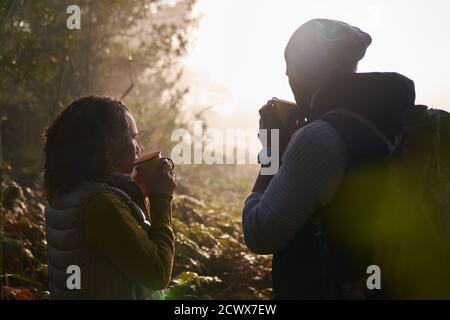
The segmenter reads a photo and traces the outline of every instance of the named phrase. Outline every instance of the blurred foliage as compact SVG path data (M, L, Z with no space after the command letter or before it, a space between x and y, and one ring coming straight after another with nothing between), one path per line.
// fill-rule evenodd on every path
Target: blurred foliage
M47 245L45 235L44 206L42 203L43 195L40 188L21 187L18 183L12 180L9 174L3 174L3 179L0 190L2 197L0 207L0 253L1 259L0 263L1 291L0 299L48 299L50 294L46 291L47 283ZM8 172L11 168L6 168Z
M231 218L229 212L212 209L203 202L186 195L180 195L174 201L174 230L176 234L176 255L171 286L168 290L168 298L237 299L266 299L270 297L271 291L270 271L271 267L271 259L267 256L258 256L250 253L245 246L241 229L240 217Z
M176 253L171 283L166 290L166 299L268 299L271 295L271 283L270 279L271 257L254 255L245 247L241 228L240 217L232 212L211 207L204 202L187 195L176 195L173 205L173 226L176 237ZM1 268L0 273L2 284L1 299L50 299L48 289L46 248L43 195L39 186L23 188L6 174L0 189L3 196L0 209L1 216L0 243Z
M180 59L186 52L190 34L197 21L191 14L195 0L181 0L169 2L162 0L81 0L76 2L81 10L81 30L70 30L66 27L67 7L73 3L67 0L27 1L23 0L0 1L0 37L3 41L0 50L0 116L7 116L8 120L4 123L3 138L5 159L13 163L16 176L22 181L29 182L37 178L42 166L42 141L41 134L46 126L63 107L76 97L89 94L106 95L123 98L137 119L141 132L143 146L162 149L167 148L171 130L176 126L182 100L188 88L180 86L179 81L183 71Z
M209 207L224 210L230 213L234 218L240 216L244 198L252 189L254 180L259 171L259 165L253 165L249 164L243 165L210 165L202 164L200 165L178 165L176 169L178 181L177 191L181 193L189 195L195 198L202 199Z

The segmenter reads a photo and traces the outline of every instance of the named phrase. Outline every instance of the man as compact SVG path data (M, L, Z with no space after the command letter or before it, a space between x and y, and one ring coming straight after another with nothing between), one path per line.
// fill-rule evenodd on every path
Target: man
M258 176L253 191L245 201L242 219L245 240L249 249L258 254L274 254L272 275L275 299L363 298L367 296L365 285L366 268L373 263L373 232L367 227L372 216L371 208L383 191L383 183L376 181L385 172L377 166L388 158L396 147L401 130L401 123L404 113L414 105L415 94L413 82L400 75L392 73L377 73L355 74L358 61L363 58L372 38L360 29L339 21L320 19L315 19L305 23L296 30L289 41L285 51L288 78L298 106L307 110L307 125L298 130L292 137L282 157L282 163L275 176Z

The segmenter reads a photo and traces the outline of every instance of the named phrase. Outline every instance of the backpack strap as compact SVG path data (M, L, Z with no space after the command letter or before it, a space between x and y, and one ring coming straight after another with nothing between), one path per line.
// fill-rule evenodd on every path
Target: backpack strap
M394 151L401 141L401 136L397 136L396 141L391 141L388 137L371 122L367 119L360 116L355 113L345 109L337 109L326 113L319 118L325 121L335 128L343 138L347 145L349 153L349 165L364 162L370 162L385 159L391 156Z

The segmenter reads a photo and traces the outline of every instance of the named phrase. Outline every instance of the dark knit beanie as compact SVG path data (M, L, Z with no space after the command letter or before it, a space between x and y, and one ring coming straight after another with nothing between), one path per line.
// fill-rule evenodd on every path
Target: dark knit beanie
M369 35L358 28L340 21L324 19L313 19L300 26L292 35L285 49L285 56L287 67L287 75L294 78L296 82L301 85L307 81L308 86L318 87L328 79L332 75L339 73L348 73L355 72L358 61L364 57L367 48L371 43L372 39Z

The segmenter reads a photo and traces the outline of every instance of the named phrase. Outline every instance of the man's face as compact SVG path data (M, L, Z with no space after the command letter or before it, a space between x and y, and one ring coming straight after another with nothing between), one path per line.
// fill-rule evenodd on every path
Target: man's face
M137 160L141 150L137 142L138 131L137 128L136 123L132 115L127 112L126 115L126 120L128 124L128 129L125 133L125 136L117 142L112 153L112 159L113 171L117 173L127 174L131 173L134 166L134 162Z
M288 74L287 77L288 75L289 84L294 95L295 100L297 104L297 105L308 108L310 107L311 98L317 89L316 87L306 81L296 81L296 78Z
M301 102L301 96L300 91L298 85L293 77L288 75L289 84L292 91L297 104L298 106Z

